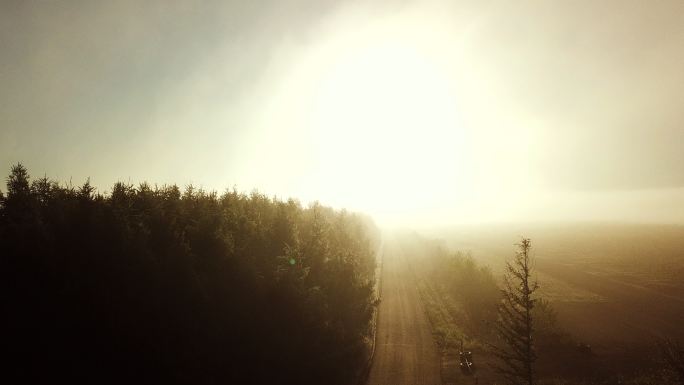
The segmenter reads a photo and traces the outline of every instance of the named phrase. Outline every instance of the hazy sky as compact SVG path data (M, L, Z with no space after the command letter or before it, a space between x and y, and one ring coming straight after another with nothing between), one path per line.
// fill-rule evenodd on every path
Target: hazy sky
M247 192L255 188L270 195L287 196L370 212L383 222L421 223L533 220L613 220L684 223L684 1L660 1L317 1L128 2L124 1L45 2L3 1L0 5L0 169L7 173L12 163L23 162L32 174L81 183L87 177L104 192L116 181L194 184L218 190L234 186Z

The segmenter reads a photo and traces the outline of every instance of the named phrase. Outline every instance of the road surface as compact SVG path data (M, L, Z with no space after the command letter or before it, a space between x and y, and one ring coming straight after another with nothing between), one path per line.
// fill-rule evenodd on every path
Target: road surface
M384 254L381 287L381 302L379 308L375 353L367 385L437 385L441 384L440 369L440 357L432 336L429 322L423 310L415 280L405 256L396 248L389 245Z

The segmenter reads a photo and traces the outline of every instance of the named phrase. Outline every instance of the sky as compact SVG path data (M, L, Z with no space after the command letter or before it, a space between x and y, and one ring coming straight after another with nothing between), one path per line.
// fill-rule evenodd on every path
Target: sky
M511 221L611 221L684 223L684 1L656 1L320 1L286 0L282 1L0 2L0 170L21 161L32 174L80 184L88 178L103 193L117 181L201 186L209 190L255 190L284 199L289 197L367 212L383 223L411 225Z

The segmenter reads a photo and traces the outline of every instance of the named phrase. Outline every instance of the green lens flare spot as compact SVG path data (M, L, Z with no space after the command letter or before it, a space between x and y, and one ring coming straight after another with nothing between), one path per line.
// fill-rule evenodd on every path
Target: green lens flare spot
M289 261L290 265L294 265L296 262L294 258L290 258Z

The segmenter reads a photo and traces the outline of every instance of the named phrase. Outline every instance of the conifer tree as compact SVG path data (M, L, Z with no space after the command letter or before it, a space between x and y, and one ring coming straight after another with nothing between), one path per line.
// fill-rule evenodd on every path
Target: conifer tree
M534 384L534 363L536 359L533 341L534 326L532 316L532 311L536 301L534 294L538 288L537 282L532 280L531 275L532 268L530 255L531 241L527 238L522 238L520 243L516 244L518 251L511 262L507 262L504 277L504 286L502 290L502 300L499 307L499 317L496 326L497 344L492 347L493 351L499 362L495 369L509 384L520 385L524 384L529 385Z

